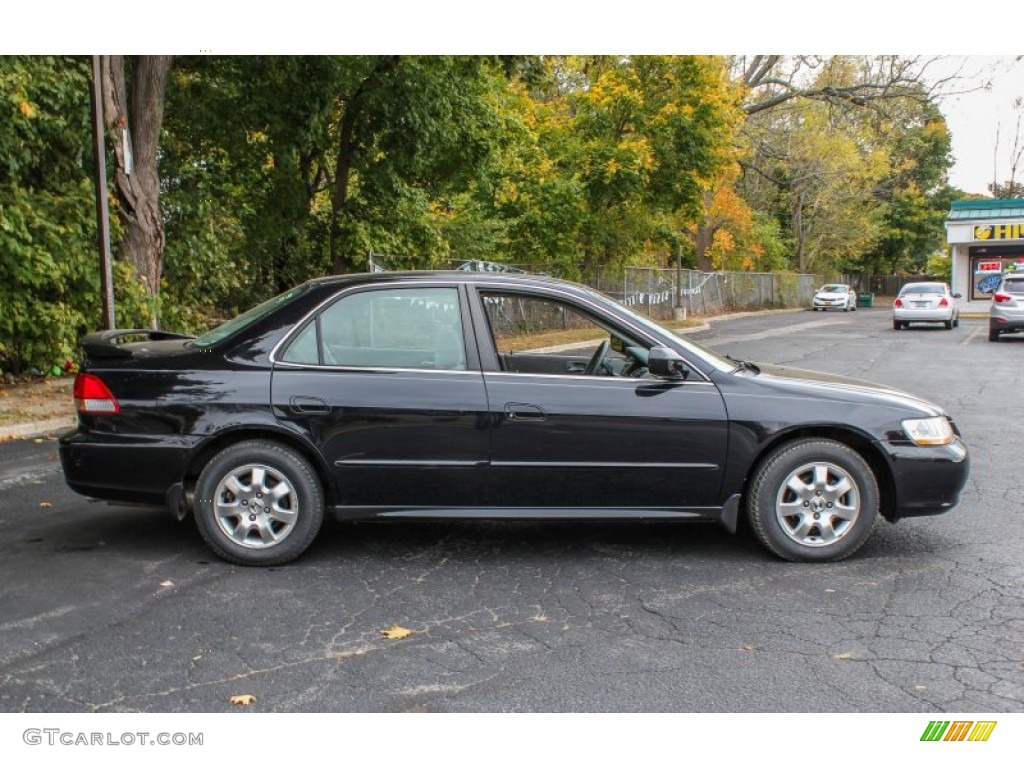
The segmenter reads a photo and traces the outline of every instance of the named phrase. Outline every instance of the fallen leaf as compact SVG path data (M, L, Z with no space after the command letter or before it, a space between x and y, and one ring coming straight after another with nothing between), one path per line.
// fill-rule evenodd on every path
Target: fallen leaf
M385 630L380 630L380 634L386 639L393 640L398 640L403 639L411 635L412 631L397 625L395 625L390 628Z
M927 690L927 686L925 685L915 685L915 689L918 690Z
M45 441L41 438L37 438L33 440L34 443L39 444L43 443Z
M40 508L50 508L52 507L52 503L44 501L39 504Z
M853 654L846 652L840 653L833 656L834 660L850 660L854 658Z
M834 589L829 588L824 590L827 593L833 593L837 591Z
M161 587L171 587L175 586L172 580L165 580L158 585Z
M256 697L249 694L239 695L231 696L229 700L231 705L248 706L256 702Z
M740 647L741 650L747 651L751 651L755 650L755 646L754 646L750 644L742 644Z

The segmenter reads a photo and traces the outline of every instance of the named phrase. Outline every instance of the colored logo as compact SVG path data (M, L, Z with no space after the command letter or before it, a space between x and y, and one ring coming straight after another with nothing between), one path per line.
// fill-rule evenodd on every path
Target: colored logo
M920 740L925 741L987 741L997 725L997 721L930 721Z
M986 240L991 238L992 232L992 226L976 226L974 229L974 240Z
M1001 275L997 274L988 276L978 281L977 286L977 292L985 294L993 293L998 287L1001 281Z

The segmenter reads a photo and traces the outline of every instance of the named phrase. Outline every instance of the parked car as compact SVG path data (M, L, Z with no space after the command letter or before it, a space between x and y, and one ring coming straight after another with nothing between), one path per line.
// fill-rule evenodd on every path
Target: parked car
M210 548L227 560L248 565L273 565L296 558L312 543L327 509L344 518L662 519L715 521L734 532L743 515L767 550L788 560L827 561L848 557L865 542L878 516L891 520L946 512L955 505L968 477L969 455L954 423L939 406L887 387L825 374L723 357L582 286L549 278L478 273L445 272L337 276L307 282L196 338L142 330L106 331L83 338L85 361L73 387L79 426L59 440L65 480L76 492L101 499L166 505L182 519L191 513Z
M948 331L958 326L960 314L956 301L962 295L958 293L952 293L948 284L937 282L920 282L904 284L893 304L893 330L905 328L911 323L942 323Z
M993 294L989 315L989 341L996 342L1002 334L1024 331L1024 273L1009 273L1003 276L997 289Z
M812 307L814 311L826 311L830 309L841 309L845 311L857 311L857 294L849 285L841 284L827 284L818 289L812 300Z

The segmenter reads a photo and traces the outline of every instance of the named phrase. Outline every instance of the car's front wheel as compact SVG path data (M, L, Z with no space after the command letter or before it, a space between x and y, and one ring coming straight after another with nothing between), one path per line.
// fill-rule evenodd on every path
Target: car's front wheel
M747 497L748 518L756 535L765 547L778 556L791 561L835 561L851 556L866 540L878 516L879 496L877 481L870 467L863 457L847 445L831 439L807 438L783 444L767 455L754 472Z
M195 516L200 533L212 549L222 558L238 564L260 566L277 565L294 559L307 549L320 529L324 514L323 494L315 472L300 454L281 444L260 440L251 440L234 444L220 451L205 467L199 477L195 492Z

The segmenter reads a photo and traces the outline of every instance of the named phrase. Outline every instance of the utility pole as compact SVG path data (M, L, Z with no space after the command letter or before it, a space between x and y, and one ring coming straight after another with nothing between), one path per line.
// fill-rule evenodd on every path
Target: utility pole
M103 319L106 330L115 329L115 323L112 266L105 152L104 133L103 104L101 86L100 56L92 56L92 88L91 95L95 165L95 182L99 248Z

